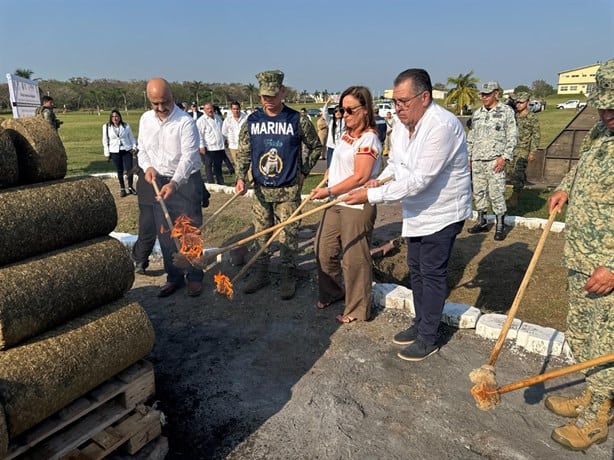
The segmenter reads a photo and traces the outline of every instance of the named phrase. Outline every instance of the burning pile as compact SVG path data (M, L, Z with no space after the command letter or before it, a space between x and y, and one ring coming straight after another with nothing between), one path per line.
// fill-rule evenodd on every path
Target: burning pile
M228 299L232 300L234 294L233 290L233 286L228 276L225 275L218 271L218 274L214 275L214 281L216 285L216 291L220 294L225 295Z
M182 214L176 219L171 232L171 238L177 238L180 242L179 252L184 255L192 262L201 257L203 249L203 245L199 228L193 225L189 217Z

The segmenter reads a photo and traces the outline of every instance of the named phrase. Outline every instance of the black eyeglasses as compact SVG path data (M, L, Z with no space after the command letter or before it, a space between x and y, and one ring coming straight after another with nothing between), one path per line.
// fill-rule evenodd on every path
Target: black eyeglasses
M406 98L391 99L394 105L399 107L406 108L412 100L420 96L424 93L424 91L419 93L412 97Z
M360 104L353 107L342 107L337 109L343 116L345 112L346 113L349 115L353 115L357 109L364 107Z

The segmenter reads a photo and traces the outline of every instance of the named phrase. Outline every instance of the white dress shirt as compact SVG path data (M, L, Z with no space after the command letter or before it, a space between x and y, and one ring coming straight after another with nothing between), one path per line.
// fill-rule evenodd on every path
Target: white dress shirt
M212 117L205 114L196 121L196 124L200 138L199 147L208 150L215 151L224 150L224 137L222 133L222 120L220 116L216 114Z
M378 177L383 178L392 176L394 180L380 187L368 189L368 198L370 203L395 202L400 200L403 212L402 236L407 237L430 235L453 223L469 218L472 214L471 199L471 183L465 134L462 124L453 114L432 102L425 113L416 125L414 135L410 139L408 128L401 122L395 123L391 136L391 149L387 166Z
M117 127L112 123L105 123L102 127L102 140L105 157L109 157L111 153L119 153L120 150L129 151L137 147L136 142L130 127L128 123L121 124Z
M199 141L199 136L194 122L190 115L175 106L170 115L163 122L158 118L154 110L147 111L140 118L138 142L139 148L139 166L145 171L151 166L161 175L169 177L179 185L186 183L190 175L200 171L201 161L198 149Z
M234 150L238 149L238 145L240 128L245 122L248 116L241 112L240 111L238 120L235 119L231 112L224 120L222 128L222 133L228 143L228 147Z

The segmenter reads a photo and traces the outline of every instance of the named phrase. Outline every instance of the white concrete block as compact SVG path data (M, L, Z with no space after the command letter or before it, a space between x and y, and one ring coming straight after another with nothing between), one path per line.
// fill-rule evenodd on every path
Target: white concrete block
M496 340L498 339L504 324L507 318L507 315L492 313L481 315L477 323L476 330L476 334L484 338ZM518 331L522 324L521 320L514 318L506 336L506 340L516 340Z
M480 310L472 306L450 302L446 302L444 306L442 317L442 321L451 326L463 329L472 329L476 327L476 324L481 314Z
M415 312L413 302L413 294L411 290L403 286L391 283L377 283L373 288L373 294L374 304L388 308L408 310L412 316L415 316Z
M523 323L518 332L516 343L518 346L522 347L531 352L544 356L552 355L557 356L562 353L565 340L564 334L552 328L544 327L529 323Z

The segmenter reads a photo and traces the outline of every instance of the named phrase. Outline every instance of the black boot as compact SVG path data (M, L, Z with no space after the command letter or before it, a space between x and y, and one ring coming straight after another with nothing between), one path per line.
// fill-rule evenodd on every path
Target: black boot
M486 211L478 211L478 216L476 224L472 227L468 229L468 233L473 234L483 232L487 232L488 230L488 225L486 219Z
M501 215L496 215L496 229L494 237L494 240L499 241L501 241L505 239L505 229L504 220L505 214Z

